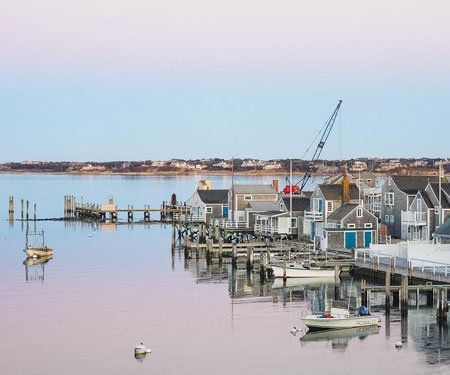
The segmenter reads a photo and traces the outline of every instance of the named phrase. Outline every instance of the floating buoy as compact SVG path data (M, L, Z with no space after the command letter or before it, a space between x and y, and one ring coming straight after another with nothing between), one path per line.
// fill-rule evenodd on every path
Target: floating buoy
M151 353L151 349L146 348L142 342L141 344L136 346L135 349L135 354L142 354Z
M395 348L398 349L404 348L403 347L403 343L401 341L397 341L395 344Z
M302 331L302 329L299 329L294 326L295 327L291 328L290 333L295 336L297 333Z
M89 237L92 237L92 234L89 234Z

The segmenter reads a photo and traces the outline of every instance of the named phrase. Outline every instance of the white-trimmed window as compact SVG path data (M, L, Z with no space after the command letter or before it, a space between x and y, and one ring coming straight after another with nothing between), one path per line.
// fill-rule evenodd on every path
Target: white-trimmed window
M347 223L347 228L355 228L356 227L354 223L349 223L348 225Z
M388 192L390 193L385 193L385 205L390 206L394 206L394 193L392 192Z
M206 213L209 214L213 212L213 208L211 207L206 207Z
M291 228L297 228L297 219L298 218L295 217L291 218Z
M385 215L385 222L388 223L389 223L389 215Z
M390 215L390 222L393 223L394 223L394 215Z
M327 211L328 213L333 211L333 201L328 201L326 202L327 206Z
M372 228L372 223L365 223L364 226L366 228Z
M392 184L392 182L391 178L388 178L388 185L391 186Z
M363 216L363 211L361 207L358 207L357 210L357 217L360 218Z
M252 196L250 195L244 195L244 200L247 201L251 201L252 200Z
M245 213L242 211L238 211L238 221L245 221Z

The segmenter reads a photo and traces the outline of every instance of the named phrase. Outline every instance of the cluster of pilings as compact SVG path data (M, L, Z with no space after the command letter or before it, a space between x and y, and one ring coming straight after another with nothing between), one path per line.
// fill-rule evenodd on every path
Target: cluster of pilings
M71 195L65 195L64 198L64 217L67 218L74 218L75 216L76 199L75 196Z
M21 213L20 220L37 220L37 206L35 202L33 205L33 215L31 218L30 213L30 203L28 200L24 201L24 199L21 199ZM13 196L9 196L8 210L9 218L10 222L14 221L15 210L14 203L14 198Z

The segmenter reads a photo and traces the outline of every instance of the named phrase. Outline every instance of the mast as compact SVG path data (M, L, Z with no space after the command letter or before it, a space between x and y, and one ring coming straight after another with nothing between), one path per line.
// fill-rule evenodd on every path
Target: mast
M439 187L438 185L439 193L439 224L440 226L443 222L442 217L443 216L442 203L441 198L442 200L441 191L441 185L442 179L441 175L442 171L442 161L440 161L439 164Z
M234 221L234 157L232 157L232 184L231 188L232 204L231 216L231 220Z
M290 221L289 228L293 227L292 226L292 193L292 160L290 160Z

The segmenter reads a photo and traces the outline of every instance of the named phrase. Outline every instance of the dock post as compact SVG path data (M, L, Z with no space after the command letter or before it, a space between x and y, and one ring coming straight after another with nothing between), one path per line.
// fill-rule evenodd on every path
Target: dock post
M408 313L408 275L402 275L401 278L401 314L406 316Z
M223 264L222 263L222 253L223 241L221 237L219 240L219 265Z
M334 277L335 285L339 285L340 280L339 275L340 274L339 270L339 266L337 263L335 266L335 270L334 270L335 272Z
M206 251L206 262L208 265L211 264L211 257L212 259L211 253L212 243L212 239L209 238L207 242Z
M21 218L23 221L24 215L24 199L21 199Z
M184 237L184 249L185 259L188 259L189 257L189 238L187 232Z
M236 267L237 265L237 251L236 244L233 244L232 249L232 267Z
M433 290L433 308L437 309L438 308L439 298L439 292L437 288L438 287L433 287L432 292Z
M37 213L37 206L35 202L34 204L34 221L36 221Z
M15 197L11 196L9 198L9 214L13 214L14 212L14 198Z
M366 285L366 281L367 280L363 279L361 281L361 295L362 305L367 307L367 294Z
M175 246L175 223L172 217L172 252L174 252Z
M283 256L283 283L284 287L286 285L287 277L287 266L286 257L286 253L284 253Z
M267 258L266 253L265 253L261 251L260 254L260 282L262 283L265 281L267 272Z
M26 219L28 222L29 218L29 202L27 199L26 204Z
M367 302L366 306L369 311L370 311L371 307L371 291L372 290L368 289L366 290Z
M253 248L251 247L247 247L247 270L252 270L253 266Z
M386 314L389 314L390 310L391 291L390 287L391 281L391 276L390 271L386 271L385 280L385 306Z

